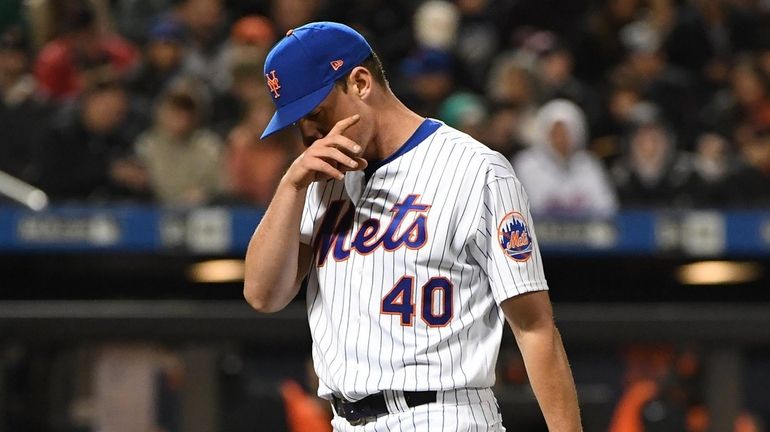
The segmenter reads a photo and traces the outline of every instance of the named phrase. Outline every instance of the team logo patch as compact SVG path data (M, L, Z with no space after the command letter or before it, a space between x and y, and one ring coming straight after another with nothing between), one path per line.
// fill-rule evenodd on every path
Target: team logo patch
M525 219L522 214L514 211L509 213L504 216L498 227L498 242L509 258L520 262L526 261L531 257L532 251L532 240Z
M280 96L279 90L281 89L280 83L275 70L272 70L270 73L265 75L269 89L275 99L279 98Z

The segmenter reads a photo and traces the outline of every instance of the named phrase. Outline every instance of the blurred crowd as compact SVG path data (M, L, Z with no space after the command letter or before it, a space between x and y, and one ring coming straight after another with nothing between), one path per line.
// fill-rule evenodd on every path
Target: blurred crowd
M274 110L263 76L263 61L270 48L290 29L314 20L336 20L362 31L382 59L392 89L409 107L464 131L509 157L529 195L533 213L608 217L622 208L770 208L770 1L753 0L377 0L7 0L0 7L0 170L41 188L56 202L152 202L167 205L241 204L266 206L285 168L303 148L296 130L261 140L257 139Z

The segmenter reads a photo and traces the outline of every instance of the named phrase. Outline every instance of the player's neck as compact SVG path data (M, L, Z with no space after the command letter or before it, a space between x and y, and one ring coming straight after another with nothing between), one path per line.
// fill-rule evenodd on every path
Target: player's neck
M373 148L374 152L373 158L376 160L383 160L395 152L412 136L415 131L423 122L424 118L406 107L390 92L385 98L382 109L376 119L376 134L370 144Z

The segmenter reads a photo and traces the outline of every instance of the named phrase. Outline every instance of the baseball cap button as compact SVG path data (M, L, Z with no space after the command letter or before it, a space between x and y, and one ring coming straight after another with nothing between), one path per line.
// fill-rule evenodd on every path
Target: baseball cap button
M289 35L293 34L294 30L293 29L289 29L286 33L286 36L291 36Z

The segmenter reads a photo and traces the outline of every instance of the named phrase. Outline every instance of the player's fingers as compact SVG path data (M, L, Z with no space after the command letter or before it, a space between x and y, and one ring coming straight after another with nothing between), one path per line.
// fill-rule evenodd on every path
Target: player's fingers
M327 136L340 135L348 128L354 124L357 123L360 118L360 115L357 114L341 120L336 123Z
M313 151L313 156L319 157L324 159L328 162L335 162L350 169L356 169L359 164L354 158L352 158L339 149L334 147L321 147Z
M342 165L338 167L341 171L345 172L356 171L360 171L365 169L368 165L368 163L363 159L358 159L358 157L355 161L356 165L355 167L342 166Z
M366 159L358 157L357 158L356 156L355 161L357 164L357 168L356 166L355 170L361 170L365 169L368 165L368 161Z
M333 178L340 180L344 179L344 174L339 170L329 163L320 158L312 158L306 162L309 169L317 173Z
M358 157L362 149L356 142L344 136L340 135L333 136L326 136L327 144L337 148L341 150L345 153L352 158Z

